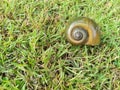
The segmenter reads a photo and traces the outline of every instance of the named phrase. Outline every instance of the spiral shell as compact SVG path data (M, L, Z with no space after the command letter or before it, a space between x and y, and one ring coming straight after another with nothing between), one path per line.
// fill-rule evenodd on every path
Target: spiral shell
M94 21L90 19L85 17L81 17L81 18L76 19L71 22L70 23L67 27L66 30L66 35L67 39L71 44L78 45L84 44L87 45L98 45L100 42L100 32L98 26Z

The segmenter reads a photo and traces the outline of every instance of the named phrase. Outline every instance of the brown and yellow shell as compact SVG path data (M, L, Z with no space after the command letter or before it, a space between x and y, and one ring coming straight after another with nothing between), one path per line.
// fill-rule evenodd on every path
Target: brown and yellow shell
M88 45L93 45L91 46L98 45L100 42L100 31L98 26L93 20L86 17L81 17L76 19L75 19L70 22L66 29L66 30L65 34L66 32L66 37L69 42L74 45L79 45L83 44Z

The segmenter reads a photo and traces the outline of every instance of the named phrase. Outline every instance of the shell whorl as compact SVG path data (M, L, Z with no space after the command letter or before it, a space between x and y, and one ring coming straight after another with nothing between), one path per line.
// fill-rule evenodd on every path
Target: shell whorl
M77 27L73 29L71 33L71 37L75 40L78 41L85 42L88 37L88 35L87 31L80 27Z

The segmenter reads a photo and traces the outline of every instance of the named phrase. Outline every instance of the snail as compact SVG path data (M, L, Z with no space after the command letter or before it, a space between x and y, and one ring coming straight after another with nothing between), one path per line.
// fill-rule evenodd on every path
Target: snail
M96 21L95 23L92 19L85 17L82 17L72 20L72 22L70 22L65 31L67 40L72 44L75 45L89 45L93 46L95 45L99 45L100 41L100 31L98 25L96 23Z

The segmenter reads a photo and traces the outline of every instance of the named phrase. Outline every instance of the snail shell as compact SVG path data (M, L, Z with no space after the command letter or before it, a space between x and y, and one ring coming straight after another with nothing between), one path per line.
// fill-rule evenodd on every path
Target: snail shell
M66 29L66 35L67 39L71 44L78 45L84 44L87 45L98 45L100 42L100 32L98 26L94 21L90 19L85 17L81 17L81 18L76 19L71 22L70 23Z

